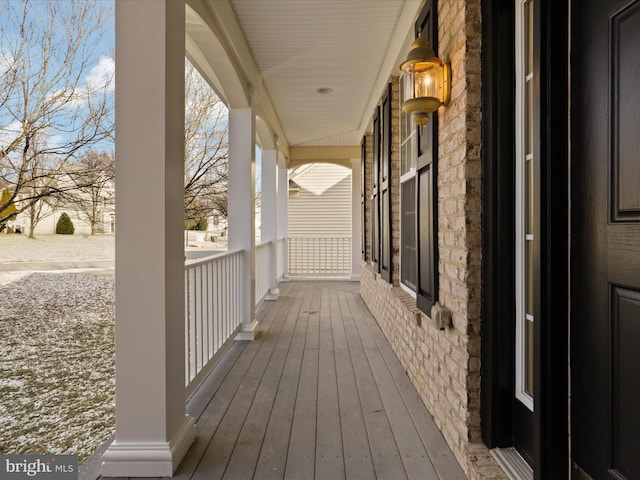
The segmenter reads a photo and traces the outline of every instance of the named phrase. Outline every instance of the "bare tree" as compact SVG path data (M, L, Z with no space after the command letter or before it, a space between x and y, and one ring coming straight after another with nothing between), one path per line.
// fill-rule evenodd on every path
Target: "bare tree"
M115 190L114 186L115 174L115 164L113 155L93 150L89 150L75 163L67 169L67 175L69 180L74 187L71 194L65 196L65 205L74 208L80 217L89 223L92 235L103 232L102 228L105 212L113 209L115 205Z
M40 2L31 0L15 1L5 0L0 2L3 18L0 28L0 186L10 189L11 197L0 206L0 213L9 202L19 205L18 212L25 211L42 198L63 194L74 187L67 182L58 181L69 165L75 161L88 149L112 137L113 127L113 60L107 57L97 58L98 43L103 35L105 22L112 13L103 1L95 0L77 0ZM34 167L44 158L48 161L47 168Z
M59 181L58 176L49 174L56 169L55 165L56 159L50 155L35 153L31 161L27 162L26 169L24 175L24 186L21 190L23 196L31 197L26 210L29 220L28 234L29 238L34 238L34 231L39 222L48 216L52 215L60 200L58 196L51 193L60 190L58 186ZM38 153L38 147L33 150Z
M224 214L226 217L226 199L228 172L228 130L227 109L211 88L189 61L185 60L185 221L192 221L208 217L216 210L220 210L221 203L225 203Z
M226 192L222 193L215 198L213 203L215 210L218 214L226 219L228 218L228 191L224 191Z

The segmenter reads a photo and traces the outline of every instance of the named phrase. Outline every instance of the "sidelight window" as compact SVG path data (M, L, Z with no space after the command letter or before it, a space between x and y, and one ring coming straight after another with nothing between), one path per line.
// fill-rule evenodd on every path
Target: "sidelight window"
M516 6L516 119L516 147L515 151L516 169L515 175L516 211L516 243L515 247L516 259L516 280L515 284L516 314L516 397L532 411L534 407L533 399L534 389L534 329L535 315L534 306L535 286L534 277L536 272L535 253L537 239L534 235L537 203L534 194L534 176L536 159L533 150L533 0L518 0Z

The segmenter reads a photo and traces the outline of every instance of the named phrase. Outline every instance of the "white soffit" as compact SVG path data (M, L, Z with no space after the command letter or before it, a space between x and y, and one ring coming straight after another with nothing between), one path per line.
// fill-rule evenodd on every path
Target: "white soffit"
M231 0L231 3L290 145L307 146L334 146L359 145L373 108L394 66L398 54L417 14L420 0ZM327 87L333 90L328 94L319 94L316 89Z

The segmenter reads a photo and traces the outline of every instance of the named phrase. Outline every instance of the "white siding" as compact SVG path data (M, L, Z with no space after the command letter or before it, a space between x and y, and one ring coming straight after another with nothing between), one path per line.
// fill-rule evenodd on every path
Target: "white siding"
M331 164L319 163L308 167L298 175L292 177L293 181L301 187L298 194L290 194L289 201L289 220L288 233L290 237L351 237L352 232L351 203L351 170L341 166Z

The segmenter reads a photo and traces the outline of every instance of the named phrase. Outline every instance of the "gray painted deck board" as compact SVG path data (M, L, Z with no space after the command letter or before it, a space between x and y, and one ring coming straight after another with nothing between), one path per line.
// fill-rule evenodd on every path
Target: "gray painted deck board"
M359 311L363 320L362 325L367 325L393 377L399 392L402 396L431 461L440 479L444 480L455 479L464 479L465 475L425 406L419 395L394 353L386 338L371 315L361 298L351 299L354 310Z
M339 404L332 324L334 320L332 304L327 290L323 290L321 296L320 334L319 341L319 366L317 412L317 430L316 463L315 474L316 478L339 479L345 478L342 440L339 410Z
M254 478L262 480L274 479L283 479L286 463L292 424L292 412L294 411L297 392L297 387L299 382L307 328L309 321L308 317L312 317L317 314L312 307L307 318L300 313L300 319L296 323L292 339L274 403L268 423ZM292 309L290 315L294 316L299 313Z
M388 413L385 409L367 357L354 322L344 317L343 328L350 350L358 389L374 463L376 474L381 478L407 479L407 475L389 422Z
M189 401L187 410L197 421L197 438L173 478L182 480L201 479L245 480L250 479L380 479L461 480L465 477L381 331L359 296L359 285L353 282L325 280L281 283L281 296L276 302L265 302L256 316L261 322L254 342L235 342Z

